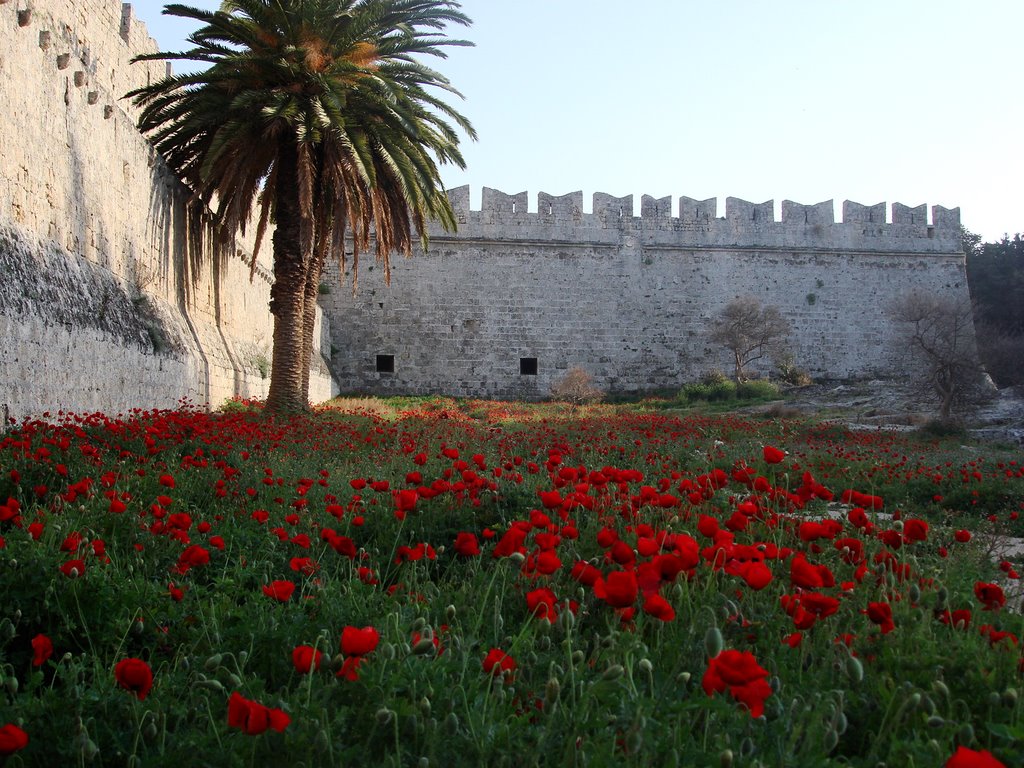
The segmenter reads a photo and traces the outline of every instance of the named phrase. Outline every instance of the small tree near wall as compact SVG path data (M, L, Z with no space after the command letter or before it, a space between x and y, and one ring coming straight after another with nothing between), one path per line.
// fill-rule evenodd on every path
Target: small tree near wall
M567 402L575 406L602 401L604 393L592 384L591 376L582 368L577 366L572 368L552 386L551 391L552 398L558 401Z
M890 309L890 315L905 328L900 343L913 358L911 362L914 378L937 398L940 419L947 420L952 417L954 407L973 403L983 397L985 390L985 376L977 354L971 305L966 301L912 291L898 299Z
M747 295L733 300L713 319L710 336L711 340L726 347L733 355L734 360L735 378L738 383L747 380L746 366L766 356L781 356L785 351L791 327L776 306L765 306L756 297Z

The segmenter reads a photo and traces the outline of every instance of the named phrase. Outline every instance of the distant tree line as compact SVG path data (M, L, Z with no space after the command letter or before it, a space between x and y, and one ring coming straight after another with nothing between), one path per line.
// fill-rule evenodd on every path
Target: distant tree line
M974 306L974 316L980 358L996 384L1001 387L1024 384L1024 237L1019 233L1012 237L1005 235L999 242L982 242L982 237L963 228L963 246L966 256L966 268L970 292Z

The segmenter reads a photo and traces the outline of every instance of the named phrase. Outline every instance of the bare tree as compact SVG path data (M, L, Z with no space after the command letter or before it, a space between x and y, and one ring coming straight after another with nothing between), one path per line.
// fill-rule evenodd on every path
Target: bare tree
M582 405L588 403L600 402L604 396L603 391L592 385L591 375L581 367L576 366L572 368L552 386L551 391L552 396L555 400L568 402L575 406Z
M728 304L713 321L710 337L713 342L721 344L731 351L734 358L735 378L738 383L746 380L746 367L753 362L768 355L776 356L784 353L791 326L776 306L765 306L755 297L747 295L735 299Z
M904 295L889 308L891 316L906 327L905 333L900 341L914 359L921 383L937 397L940 418L947 421L951 418L954 407L976 402L985 392L985 377L976 349L972 307L968 301L914 291Z

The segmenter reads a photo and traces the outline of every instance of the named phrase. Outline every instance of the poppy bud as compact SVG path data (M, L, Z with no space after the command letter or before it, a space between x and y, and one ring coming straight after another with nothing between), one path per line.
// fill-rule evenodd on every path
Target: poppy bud
M968 745L975 741L975 735L973 727L970 723L964 723L958 730L956 736L957 741L959 744Z
M382 708L377 710L375 717L378 724L382 726L386 726L391 723L395 716L394 711L386 708Z
M1001 697L999 693L993 691L989 693L987 698L990 707L994 707L998 706L1001 702Z
M155 740L158 735L158 728L156 724L153 720L149 720L142 733L146 741L151 742Z
M4 684L5 688L12 697L16 695L18 691L19 687L19 683L16 677L10 676L5 679Z
M690 672L682 672L677 675L676 679L677 683L685 685L689 682L692 676Z
M247 660L248 656L248 651L243 650L238 653L238 665L241 666L245 664Z
M449 622L454 621L457 613L455 606L450 604L446 607L445 611L446 617Z
M927 723L928 727L933 728L942 728L945 724L945 720L940 716L936 715L932 715L927 719Z
M425 716L429 717L431 710L431 703L429 699L424 696L419 700L418 705L420 712Z
M583 662L585 658L585 655L583 651L577 649L572 652L571 659L573 665L575 666Z
M417 617L410 627L413 632L425 633L423 632L428 631L425 618L423 617Z
M651 661L647 658L642 658L638 663L638 668L646 674L650 675L653 670L653 665Z
M402 729L404 734L408 736L413 736L418 728L418 717L413 713L411 713L405 718Z
M215 672L221 664L224 656L220 653L209 656L204 663L204 669L208 672Z
M921 597L921 593L920 589L916 583L912 583L908 591L908 595L912 603L916 603L920 601Z
M723 768L731 768L734 761L734 756L731 749L724 749L719 756L719 765Z
M858 658L851 656L846 659L845 666L845 670L847 674L854 682L858 683L862 681L864 673L862 664Z
M411 653L414 655L420 655L433 654L435 649L432 638L423 637L412 646Z
M823 744L826 755L827 754L833 751L838 746L839 740L839 735L835 729L829 729L826 733L823 740Z
M449 712L445 719L444 723L446 730L452 733L458 732L459 726L459 719L455 712Z
M642 747L643 739L642 730L638 729L633 730L627 735L626 742L627 754L633 754L639 752Z
M724 640L721 632L715 625L706 631L704 638L704 645L706 653L709 658L713 658L719 655L722 651L724 647Z
M1011 708L1015 706L1018 700L1018 694L1015 688L1009 688L1003 692L1001 699L1004 706Z
M139 620L134 620L131 625L129 630L132 635L137 637L143 633L144 629L144 625L143 621Z
M560 683L556 678L552 677L547 682L545 689L545 707L553 707L558 701L560 694Z
M606 669L602 675L602 680L615 680L622 676L624 672L623 666L618 664L613 664Z
M430 762L429 757L424 756L419 759L418 764L418 768L429 768Z
M836 731L841 735L845 733L849 725L848 719L844 712L840 711L837 716L836 721Z
M560 612L556 620L557 625L561 631L568 632L572 630L575 624L575 614L570 610L565 610Z
M935 714L936 706L932 698L927 693L922 696L921 705L922 709L925 713L925 714L930 716Z

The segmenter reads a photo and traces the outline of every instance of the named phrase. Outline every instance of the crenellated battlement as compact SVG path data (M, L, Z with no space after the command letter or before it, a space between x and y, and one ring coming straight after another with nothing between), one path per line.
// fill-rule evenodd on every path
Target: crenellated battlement
M781 218L776 218L774 200L756 203L734 197L726 197L723 217L719 217L717 197L703 200L679 196L675 215L671 197L641 196L640 215L634 216L634 195L618 197L601 192L593 193L591 214L583 212L583 193L579 191L557 196L542 191L536 195L536 209L530 209L528 192L509 194L484 186L480 211L471 209L469 186L462 186L447 193L461 227L455 236L436 230L432 236L447 239L495 238L499 239L578 240L582 242L616 242L623 232L641 233L642 245L693 247L707 246L774 247L883 252L960 252L960 208L931 207L931 222L925 205L912 207L893 202L888 221L885 202L869 206L848 200L843 202L841 222L835 220L833 200L806 205L785 199L781 204Z

